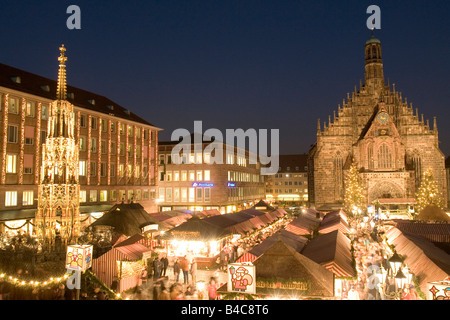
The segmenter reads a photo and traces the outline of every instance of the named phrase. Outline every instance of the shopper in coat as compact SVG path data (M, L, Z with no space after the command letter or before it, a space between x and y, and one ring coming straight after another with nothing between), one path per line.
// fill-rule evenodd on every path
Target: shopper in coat
M179 282L179 276L181 271L181 267L179 259L176 259L176 260L173 267L174 273L176 280L176 282Z
M183 271L184 280L184 284L188 284L189 270L189 262L185 255L180 262L180 263L182 271Z

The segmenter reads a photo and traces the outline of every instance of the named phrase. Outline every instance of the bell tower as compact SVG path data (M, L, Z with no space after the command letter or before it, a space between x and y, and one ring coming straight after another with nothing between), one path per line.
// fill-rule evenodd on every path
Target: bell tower
M382 51L381 44L380 40L376 38L372 32L371 37L366 41L365 48L365 86L371 91L375 93L379 93L384 87L384 77L382 55Z
M56 91L56 100L51 103L48 123L48 127L46 140L42 147L42 161L39 186L38 187L38 207L36 215L36 222L37 235L46 250L55 250L55 238L59 232L63 245L75 243L79 237L80 231L79 198L80 189L78 180L79 148L74 136L75 117L74 112L74 106L66 100L66 64L65 48L63 44L60 48L58 82Z

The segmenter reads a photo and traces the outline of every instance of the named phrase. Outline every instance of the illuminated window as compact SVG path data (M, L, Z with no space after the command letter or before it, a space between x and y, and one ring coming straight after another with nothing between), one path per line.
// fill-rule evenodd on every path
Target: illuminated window
M5 206L17 206L17 191L6 191L5 196Z
M181 202L187 202L187 188L183 187L182 189L181 187Z
M133 127L132 126L128 126L128 136L131 137L133 136Z
M91 138L91 143L90 150L92 153L96 153L97 151L97 140L95 138Z
M27 102L26 105L25 111L25 115L28 117L35 117L35 102Z
M203 201L203 189L201 188L197 188L196 191L196 201L201 202Z
M87 124L86 126L86 116L84 115L80 115L80 125L82 128L86 128Z
M92 202L97 202L97 190L90 190L90 196L89 201Z
M86 137L80 137L79 144L79 150L82 151L86 151Z
M134 191L132 190L128 190L128 201L134 201L135 199Z
M195 171L189 171L189 181L195 181Z
M202 164L202 158L203 154L201 153L197 153L195 154L196 158L196 164Z
M116 201L117 199L117 191L115 190L111 190L110 193L110 201Z
M124 164L119 164L119 176L120 178L124 177Z
M41 110L42 115L41 116L42 120L48 120L48 116L49 110L48 105L42 105L42 112Z
M187 181L187 171L181 171L181 181Z
M205 170L204 173L204 181L210 181L210 170Z
M136 201L140 201L141 200L141 196L142 192L139 188L137 191L136 189L135 195L135 199Z
M16 173L17 159L17 155L9 154L7 154L6 159L6 173Z
M173 199L174 202L179 202L180 200L180 188L174 188Z
M107 121L104 119L102 119L101 122L101 126L102 132L106 132L107 130Z
M34 204L34 192L32 191L24 191L23 194L23 200L22 205L25 206L29 206Z
M211 154L209 153L204 153L204 163L206 164L210 164L211 162Z
M165 188L159 188L159 199L160 201L164 201L165 197Z
M16 126L9 125L8 128L7 142L10 143L17 143L18 139L18 127Z
M87 201L87 194L86 190L80 190L80 202L83 203Z
M103 202L107 201L108 191L106 190L101 190L100 193L100 201Z
M189 188L189 202L195 202L195 188Z
M19 113L19 99L17 98L11 98L13 97L9 98L8 112L10 113L17 114Z
M125 197L125 190L119 190L119 199L120 201L124 201L126 200Z
M171 202L172 200L172 188L166 188L166 200L167 202Z
M107 173L107 163L103 162L101 164L100 171L101 177L106 177Z
M382 169L391 168L392 168L392 155L390 154L388 146L386 144L382 144L379 149L378 154L378 168Z
M148 200L149 198L149 191L148 189L144 189L143 192L143 200Z
M175 171L173 172L174 176L174 181L180 181L180 175L179 171Z
M196 177L197 181L202 181L203 179L203 171L199 170L201 171L197 171L196 173Z
M172 181L172 171L167 171L166 174L166 181Z
M86 176L86 162L85 160L81 160L80 162L79 160L79 176Z
M140 165L136 165L135 170L135 177L136 179L140 178L141 172Z

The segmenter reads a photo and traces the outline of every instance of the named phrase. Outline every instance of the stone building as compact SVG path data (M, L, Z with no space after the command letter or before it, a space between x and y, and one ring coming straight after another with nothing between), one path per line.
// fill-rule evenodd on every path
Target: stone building
M401 205L413 204L416 191L420 185L422 175L430 167L446 201L447 193L445 166L445 157L439 148L437 123L434 117L432 128L428 120L424 120L423 115L403 98L401 92L397 91L394 84L385 83L382 56L382 48L380 40L373 35L365 43L365 73L364 84L360 83L338 108L322 127L319 119L317 126L317 140L310 148L308 162L309 203L317 208L334 208L343 206L346 171L355 160L364 189L367 206L379 200L387 208L400 209Z

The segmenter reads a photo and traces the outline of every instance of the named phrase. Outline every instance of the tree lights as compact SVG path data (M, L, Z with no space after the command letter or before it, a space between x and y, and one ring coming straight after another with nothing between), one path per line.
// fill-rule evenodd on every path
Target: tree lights
M353 161L349 170L346 176L345 183L345 187L344 206L346 213L353 213L354 216L360 214L361 214L361 209L364 205L364 201L365 199L363 193L363 188L360 182L360 180L357 167L355 162Z
M443 209L445 205L442 194L439 191L438 185L433 176L433 173L431 169L427 169L424 174L421 184L416 194L416 199L417 203L415 212L420 213L427 205L433 204L442 209Z

